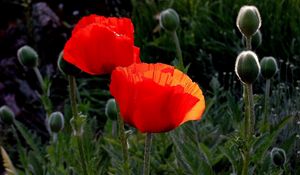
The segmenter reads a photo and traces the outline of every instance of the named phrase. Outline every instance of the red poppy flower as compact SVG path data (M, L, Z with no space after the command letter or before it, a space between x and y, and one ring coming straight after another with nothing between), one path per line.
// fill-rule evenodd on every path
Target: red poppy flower
M139 55L139 48L134 46L134 34L133 36L134 29L131 20L127 18L116 18L112 17L110 18L94 15L89 15L91 16L84 17L79 21L72 32L72 36L67 42L64 48L63 57L66 61L74 65L85 72L93 75L110 73L116 66L128 66L136 62L140 62Z
M199 120L204 112L205 106L205 101L201 90L197 84L195 83L185 74L171 66L159 63L153 64L139 63L141 64L133 64L128 67L118 67L113 71L111 79L110 90L111 93L115 98L120 108L120 113L125 122L135 127L142 132L149 132L153 133L158 132L167 132L190 120Z

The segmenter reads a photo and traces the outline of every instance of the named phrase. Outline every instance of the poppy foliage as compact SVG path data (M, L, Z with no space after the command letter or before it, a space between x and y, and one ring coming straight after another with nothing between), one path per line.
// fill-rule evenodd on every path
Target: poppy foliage
M74 65L85 72L93 75L97 75L111 73L114 68L118 66L128 66L134 63L140 62L139 53L139 48L134 46L134 28L130 19L126 18L104 17L95 15L91 15L82 18L76 25L72 32L71 38L66 42L63 52L63 58L68 62Z
M191 80L187 75L176 69L172 66L160 63L152 64L141 63L137 64L133 64L128 67L117 67L112 73L111 77L110 92L115 98L120 108L121 116L125 122L135 127L142 132L152 132L150 133L166 132L171 130L190 120L199 120L204 112L205 106L205 101L201 90L198 85Z

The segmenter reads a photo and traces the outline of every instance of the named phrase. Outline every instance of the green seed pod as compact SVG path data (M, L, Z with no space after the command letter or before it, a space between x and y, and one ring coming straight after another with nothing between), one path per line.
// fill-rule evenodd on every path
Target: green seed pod
M15 118L15 114L13 112L8 106L5 105L1 107L0 110L0 117L1 121L3 121L5 123L10 125L14 123L13 122Z
M262 76L266 79L269 79L273 77L276 73L278 69L277 63L275 59L276 58L269 56L271 57L265 57L260 61L261 71Z
M56 133L57 133L63 129L64 127L64 117L62 113L60 112L55 112L51 113L51 114L49 118L48 123L48 124L51 131L51 132Z
M116 120L118 115L117 112L117 108L116 104L115 99L111 98L113 99L109 99L106 104L105 110L105 114L108 118L112 120Z
M17 54L18 59L20 63L24 66L31 68L37 67L38 65L38 56L37 52L31 47L26 45L18 49Z
M236 24L238 28L243 35L248 38L255 34L257 31L261 26L261 19L260 14L258 10L255 6L243 6L239 11L237 19Z
M179 16L175 10L170 8L165 10L160 13L160 26L166 30L172 32L177 31L175 30L179 27L180 21Z
M81 71L81 70L72 64L71 64L63 59L63 53L62 51L59 55L59 57L57 63L59 69L63 74L68 75L76 76L77 75L82 72Z
M251 43L252 47L254 50L256 49L261 45L262 41L262 35L259 29L252 37L251 39ZM246 39L244 35L243 34L242 42L244 45L245 47L246 45Z
M254 52L250 51L242 51L238 56L235 63L235 71L240 80L244 83L248 84L252 84L257 78L260 72L260 67L257 56Z
M283 166L286 162L286 155L285 150L284 150L280 148L274 147L271 151L271 157L272 163L276 166Z

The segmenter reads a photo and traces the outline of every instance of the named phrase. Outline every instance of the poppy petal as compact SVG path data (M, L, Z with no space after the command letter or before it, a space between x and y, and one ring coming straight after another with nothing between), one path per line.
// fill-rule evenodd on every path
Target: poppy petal
M124 35L132 39L134 38L133 34L134 32L134 28L132 23L130 19L126 18L117 18L113 17L107 18L105 17L92 14L92 15L87 16L82 18L76 25L72 32L72 34L74 34L78 31L88 26L88 25L95 24L101 25L112 31L119 35Z
M111 72L116 66L127 66L134 62L133 51L133 41L126 37L119 37L105 27L96 24L92 24L76 32L76 34L71 37L66 44L64 50L64 59L77 67L85 72L92 74L103 74Z
M133 62L136 63L140 63L141 62L140 59L140 48L139 48L135 46L133 47L134 51L134 58Z
M204 98L201 90L197 84L193 82L188 76L171 66L159 63L157 64L151 64L141 63L139 64L134 64L128 67L119 67L114 70L112 74L110 88L111 93L115 98L120 107L121 114L125 122L135 127L142 132L165 132L175 128L187 121L192 120L199 120L205 108Z
M136 63L140 62L139 54L139 48L134 46L133 35L133 25L130 19L126 18L107 18L102 16L90 15L91 16L84 17L80 20L73 30L72 35L65 45L63 53L64 53L63 59L68 62L74 65L83 71L90 74L95 75L111 73L114 68L118 66L128 66L136 62Z

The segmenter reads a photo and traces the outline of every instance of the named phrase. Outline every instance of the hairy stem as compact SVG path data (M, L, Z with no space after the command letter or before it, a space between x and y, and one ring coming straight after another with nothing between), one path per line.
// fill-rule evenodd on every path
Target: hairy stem
M78 117L78 112L76 98L76 80L74 76L69 75L69 84L70 100L72 109L72 113L74 120L74 121L78 120L79 116ZM82 134L78 134L80 135L75 135L79 152L82 165L83 174L86 175L88 175L87 166L85 157L83 144L82 139ZM77 126L75 126L75 129L79 127ZM76 125L76 122L75 123Z
M39 82L39 84L43 91L44 91L44 81L40 72L38 68L36 67L33 68L33 69L36 75Z
M270 85L270 79L268 79L266 80L265 95L264 111L263 126L263 130L262 130L263 132L267 130L268 130L268 123L269 107L269 101Z
M248 175L250 158L250 145L249 145L253 131L254 131L255 121L254 111L253 96L252 84L244 84L243 86L244 94L245 112L244 135L246 144L243 151L243 156L242 154L243 160L242 175ZM246 48L247 50L251 50L252 48L251 43L252 37L246 37Z
M173 39L176 46L176 51L178 62L178 69L182 71L184 71L185 68L184 67L182 52L181 49L180 44L177 34L177 32L175 31L171 33Z
M249 103L248 93L249 95L248 89L246 84L243 84L243 92L244 104L244 108L245 114L244 112L245 117L244 122L244 134L245 140L249 140L248 139L250 131L250 123L251 125L249 110L250 110L249 108L248 101Z
M77 94L76 93L76 80L74 76L69 75L68 77L69 79L69 92L70 100L72 111L73 117L76 118L78 117L77 103L76 98Z
M84 152L84 148L83 143L82 135L79 135L75 136L77 141L77 145L79 150L80 158L81 156L82 167L84 175L88 175L87 166L86 160Z
M128 154L128 150L126 137L125 133L124 122L122 118L121 117L120 110L118 104L117 105L117 109L118 113L117 120L119 128L119 135L122 147L123 157L123 169L125 174L128 175L129 175L129 169L128 156L129 158Z
M254 107L253 92L252 84L247 84L248 98L249 113L250 119L250 132L249 134L251 137L254 132L255 126L255 120Z
M52 106L51 102L49 98L49 95L47 91L49 87L49 83L44 81L44 80L38 68L36 67L33 68L33 69L36 76L38 80L39 84L39 86L40 86L42 90L42 94L38 94L41 100L42 104L44 107L46 114L46 121L45 119L47 129L50 129L47 126L47 119L48 121L47 117L49 117L52 111Z
M143 171L143 175L149 175L150 173L150 154L151 150L152 138L152 133L147 133L145 143L144 152L144 156Z
M250 159L249 155L249 151L247 149L247 152L244 152L243 160L242 175L248 175L249 165L249 157Z
M243 152L243 162L242 175L247 175L248 173L250 157L250 147L249 142L250 144L252 134L254 130L255 122L254 110L253 99L252 84L244 84L245 92L245 131L244 136L245 134L245 140L246 144L244 148L245 148Z
M251 41L252 43L252 37L247 38L246 36L246 49L248 50L252 50Z
M245 92L244 100L245 104L245 137L247 141L249 141L252 134L254 130L255 123L254 108L253 95L252 88L252 84L244 84Z

